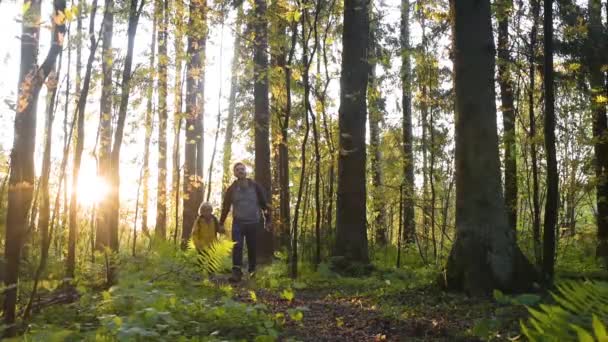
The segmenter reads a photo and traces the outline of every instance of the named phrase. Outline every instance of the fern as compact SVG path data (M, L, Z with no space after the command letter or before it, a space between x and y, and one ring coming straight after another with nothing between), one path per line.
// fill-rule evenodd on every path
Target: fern
M591 281L579 282L567 281L557 285L558 292L551 294L556 303L553 305L541 304L538 309L527 308L531 316L526 324L521 323L522 331L530 341L569 341L573 340L588 341L606 341L605 324L608 320L608 283Z
M197 251L193 241L189 240L188 248L190 253L195 255L197 263L204 274L218 273L230 268L230 256L235 243L232 241L224 239L220 239L212 242L212 244L207 248L201 251Z

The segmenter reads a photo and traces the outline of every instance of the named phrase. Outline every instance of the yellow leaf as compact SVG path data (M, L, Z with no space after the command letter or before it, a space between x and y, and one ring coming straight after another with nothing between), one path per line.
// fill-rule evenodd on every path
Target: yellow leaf
M602 95L597 95L595 99L595 101L599 104L604 104L608 102L608 97L606 97Z

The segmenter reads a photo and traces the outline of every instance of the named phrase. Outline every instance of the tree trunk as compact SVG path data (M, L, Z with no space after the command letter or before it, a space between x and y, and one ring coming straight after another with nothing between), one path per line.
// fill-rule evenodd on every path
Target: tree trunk
M415 161L413 153L412 112L412 81L410 55L410 4L409 0L402 0L401 5L401 55L402 61L401 74L402 88L403 132L403 157L404 179L403 231L404 239L407 243L413 243L415 233L414 200L415 196L414 177Z
M103 35L102 52L102 93L100 101L99 142L100 140L98 159L98 174L100 178L110 184L111 170L111 163L112 137L113 129L112 125L113 119L113 50L112 46L114 19L114 0L106 0L102 28ZM98 214L96 217L96 235L95 244L96 250L102 250L109 245L109 215L111 196L106 196L99 204Z
M182 248L186 248L197 213L197 207L202 195L202 174L199 162L202 158L199 147L202 143L202 127L201 122L204 105L204 66L207 31L206 18L207 5L205 0L191 2L189 8L190 13L188 39L188 54L186 86L186 140L184 146L184 179L183 183Z
M294 217L291 248L291 262L290 275L293 279L297 278L298 252L298 241L299 217L300 207L302 203L302 198L304 191L306 170L307 164L306 153L308 140L310 129L310 124L308 112L308 107L309 86L305 86L304 102L305 118L305 131L301 146L301 170L298 191L298 195L294 210ZM308 69L310 65L308 59L308 42L306 38L306 23L303 15L301 19L302 31L302 62L305 68L304 76L305 78L304 84L309 84L308 79ZM291 110L291 93L289 88L288 99L288 103ZM304 216L302 219L302 224L304 227ZM306 198L304 201L304 206L306 206ZM302 211L305 212L306 208Z
M154 73L150 73L148 81L147 98L145 124L144 157L143 155L143 175L142 214L142 220L141 229L144 234L150 237L148 226L149 185L149 162L150 142L153 129L153 123L154 111L153 106L154 84ZM149 69L154 71L156 44L156 35L157 29L156 20L156 16L153 16L153 22L150 52Z
M527 290L531 287L534 276L534 270L517 247L513 230L509 227L502 192L499 157L494 86L494 50L489 2L478 2L474 0L451 0L454 64L456 103L455 133L456 143L456 238L447 263L447 270L444 281L449 288L463 290L472 295L490 295L495 288L505 291Z
M555 128L554 87L553 56L553 0L544 0L544 83L545 95L544 100L545 110L544 127L545 149L547 157L547 190L544 221L543 240L543 273L546 281L551 281L554 275L555 253L555 245L556 243L555 234L557 222L557 212L559 203L558 192L558 188L559 178L557 169Z
M167 120L168 116L167 103L167 77L168 57L167 52L168 30L168 0L155 0L155 15L158 21L158 80L157 84L158 94L158 109L159 125L158 148L158 165L157 200L157 208L155 230L155 238L166 239L167 203Z
M369 15L368 0L345 0L344 7L344 19L340 101L339 116L340 145L338 163L337 231L335 255L344 257L346 263L369 263L366 215L366 148L365 137L367 108L366 103L366 94L368 79L367 51L368 47L369 25Z
M174 222L174 241L178 230L179 228L179 214L180 170L180 136L182 123L183 111L182 89L183 83L182 77L183 69L184 52L183 44L184 26L183 19L185 14L183 0L175 0L174 4L175 8L174 16L175 32L174 42L175 56L175 73L174 96L173 136L172 164L173 168L172 175L172 203ZM165 16L169 16L168 11Z
M132 69L133 53L138 24L141 12L145 1L131 0L130 2L127 34L128 38L127 52L125 58L124 67L122 75L120 104L119 109L116 128L110 161L111 165L110 207L106 219L109 223L109 245L113 252L118 252L119 244L118 232L119 226L119 217L120 199L119 195L120 175L120 154L122 143L124 128L129 101L130 89L130 82L132 74ZM108 283L114 283L114 271L112 266L108 275Z
M589 81L591 89L591 108L593 112L593 128L595 163L596 189L597 213L597 233L598 243L596 251L596 256L608 261L608 124L606 116L606 104L599 101L600 96L606 96L605 81L605 77L602 71L602 53L607 45L603 31L601 16L601 2L598 0L588 0L589 20L587 26L588 33L587 48L587 56L589 68Z
M222 189L222 196L223 196L232 178L232 145L236 106L236 98L239 91L238 85L240 64L241 60L241 36L243 16L242 4L237 8L237 14L235 22L235 26L233 55L231 67L231 81L228 112L226 120L226 127L223 146L223 166Z
M66 29L64 20L53 20L52 44L45 60L41 66L37 68L40 10L40 1L33 0L24 17L22 25L21 54L21 64L19 77L17 109L15 115L13 148L11 154L6 229L5 257L6 261L4 310L5 336L10 338L16 334L15 317L15 312L23 235L27 228L27 215L32 199L35 174L34 165L34 151L35 147L37 102L41 87L55 64L56 59L62 49L62 44ZM58 18L60 12L64 12L66 7L65 0L54 1L54 10L53 19Z
M253 26L255 34L254 53L254 90L255 152L255 179L263 188L268 199L268 203L271 203L270 193L271 187L270 153L269 126L269 102L268 59L267 50L268 46L267 9L267 5L265 0L254 0L254 21ZM257 233L257 253L259 262L269 261L273 253L273 242L272 233L270 233L260 227Z
M539 173L536 143L536 121L534 111L535 70L536 48L537 35L540 7L540 0L532 0L532 13L533 21L530 36L529 67L530 78L529 95L528 93L529 100L530 142L532 170L533 192L533 240L536 265L540 268L542 261L542 247L540 239L541 226L540 217L539 182Z
M61 71L63 53L59 57L59 67L54 70L49 76L47 83L47 101L45 126L43 162L39 183L40 199L40 204L38 220L38 229L40 233L40 261L34 277L34 282L29 301L23 315L25 321L29 320L32 305L37 292L37 288L39 280L47 262L50 243L49 225L50 221L50 211L49 182L51 167L52 129L56 109L55 105L56 99L58 82Z
M376 77L376 68L380 50L376 35L376 24L371 25L368 56L369 68L369 82L367 92L367 99L369 107L370 146L372 178L372 192L373 212L375 231L375 242L381 247L386 246L387 242L386 219L386 204L384 200L385 191L382 172L381 131L380 124L383 120L384 111L383 100L381 93L379 80Z
M79 208L78 201L78 179L85 136L85 111L91 80L93 63L97 49L98 41L95 36L94 26L96 20L94 20L97 8L97 0L93 0L91 16L89 26L90 51L87 62L83 84L77 103L77 129L76 142L73 162L71 196L69 221L68 257L66 263L66 276L69 278L74 278L76 263L76 244L78 224L78 212Z
M506 203L509 225L517 236L517 199L518 195L517 176L517 163L515 113L514 107L513 82L510 71L511 65L509 38L509 17L511 13L512 5L512 0L502 0L497 4L498 38L498 82L500 87L501 97L501 108L503 119L504 163L505 205Z

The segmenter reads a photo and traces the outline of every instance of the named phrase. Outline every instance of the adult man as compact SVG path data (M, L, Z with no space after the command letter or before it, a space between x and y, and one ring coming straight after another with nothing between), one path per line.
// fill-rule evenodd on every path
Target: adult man
M222 206L222 212L219 222L220 226L220 230L224 230L224 223L232 205L233 210L232 239L236 243L233 250L233 264L232 275L229 280L232 282L237 282L241 280L242 274L243 245L246 241L248 252L248 269L250 277L254 274L256 266L256 233L260 226L265 224L267 229L271 228L270 210L266 196L263 188L253 180L247 178L247 171L246 166L240 162L235 164L233 168L234 176L237 178L226 191Z

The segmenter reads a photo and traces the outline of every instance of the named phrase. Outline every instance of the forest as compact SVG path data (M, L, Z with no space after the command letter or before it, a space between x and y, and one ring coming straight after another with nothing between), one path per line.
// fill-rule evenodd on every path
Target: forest
M0 76L0 336L12 341L608 341L608 0L0 0L1 47Z

